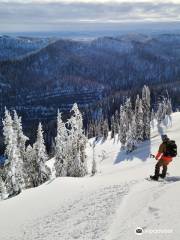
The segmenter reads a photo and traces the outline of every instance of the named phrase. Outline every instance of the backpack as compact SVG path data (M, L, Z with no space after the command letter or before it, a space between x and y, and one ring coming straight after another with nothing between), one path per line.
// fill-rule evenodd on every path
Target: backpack
M177 146L174 140L171 140L167 142L166 145L166 149L165 156L170 157L176 157L177 155Z

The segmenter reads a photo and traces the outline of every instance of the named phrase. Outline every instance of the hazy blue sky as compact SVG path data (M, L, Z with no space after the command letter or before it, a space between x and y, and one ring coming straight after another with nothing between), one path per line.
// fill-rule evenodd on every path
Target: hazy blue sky
M126 23L153 22L167 22L180 21L180 0L116 0L112 1L108 0L0 0L0 32L44 31L77 30L95 30L100 29L102 25L105 28L113 28L119 24Z

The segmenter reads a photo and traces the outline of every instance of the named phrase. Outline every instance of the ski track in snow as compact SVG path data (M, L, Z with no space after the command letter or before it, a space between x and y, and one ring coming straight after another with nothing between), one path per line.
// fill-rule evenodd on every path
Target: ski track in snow
M92 239L101 240L105 239L105 237L108 227L113 220L113 215L115 214L116 210L121 203L123 197L127 195L129 191L129 184L125 184L121 185L114 185L102 188L95 192L90 193L80 197L80 198L66 204L66 206L63 206L58 210L41 219L39 219L34 223L29 223L24 225L22 229L22 234L13 238L9 237L3 240L11 240L9 239L18 240L56 240L87 239L85 240Z
M105 240L137 239L150 240L154 239L163 240L177 240L177 236L180 232L178 228L174 226L173 229L173 224L170 220L168 223L168 217L173 216L173 212L170 210L169 214L166 218L164 224L162 221L162 216L164 207L167 207L168 202L166 201L164 205L162 203L157 205L158 200L162 201L161 200L162 196L165 195L167 196L169 189L176 184L176 180L180 182L180 179L172 178L170 177L168 181L163 180L158 182L148 181L146 180L138 182L133 186L131 190L128 194L123 200L121 204L118 208L114 216L114 219L107 232ZM155 234L151 233L145 230L159 230L173 230L172 234ZM143 234L142 236L135 234L135 230L139 227L143 229ZM177 211L177 209L174 210Z

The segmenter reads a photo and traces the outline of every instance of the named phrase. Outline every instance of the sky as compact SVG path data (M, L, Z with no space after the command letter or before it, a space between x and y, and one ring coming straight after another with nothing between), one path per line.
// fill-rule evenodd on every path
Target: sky
M106 0L0 0L0 33L7 32L20 32L43 31L72 31L77 30L81 31L85 30L116 29L117 26L133 26L135 29L135 25L149 23L147 24L164 23L172 23L180 21L180 0L112 0L114 1Z

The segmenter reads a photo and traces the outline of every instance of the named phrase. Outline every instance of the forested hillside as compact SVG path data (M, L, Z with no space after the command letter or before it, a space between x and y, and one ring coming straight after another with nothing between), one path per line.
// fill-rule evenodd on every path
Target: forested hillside
M2 119L4 112L4 105L11 109L15 108L21 115L26 123L26 128L32 135L31 126L37 125L38 120L44 120L46 128L45 132L53 131L54 125L54 121L58 108L65 113L64 118L74 102L77 102L84 114L85 128L90 122L105 118L110 119L127 95L134 98L144 84L150 85L152 97L152 106L162 96L169 94L172 99L173 108L178 108L180 104L180 89L179 85L180 81L180 35L171 34L165 35L148 36L139 34L112 37L103 37L91 40L81 41L66 39L49 39L47 45L47 39L31 40L31 47L24 47L29 45L28 39L19 44L20 40L15 44L13 39L12 47L8 51L13 52L0 58L0 89L1 107L0 115ZM8 37L1 37L0 48L5 50L2 39ZM21 45L21 51L17 50L17 46Z

